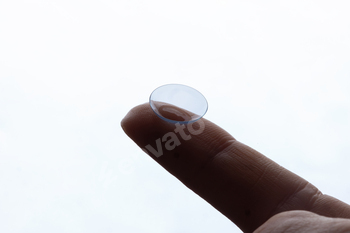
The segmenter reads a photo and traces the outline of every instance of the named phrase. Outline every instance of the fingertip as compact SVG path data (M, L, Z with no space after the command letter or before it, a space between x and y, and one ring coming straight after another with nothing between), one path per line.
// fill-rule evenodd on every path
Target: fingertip
M154 141L165 133L173 130L173 124L162 120L155 114L148 103L145 103L132 108L121 121L121 126L124 131L136 144L142 148L146 145L150 143L150 141Z
M129 111L122 120L121 122L121 126L125 133L126 133L129 137L132 132L139 131L142 125L141 123L148 120L152 117L149 110L150 110L150 105L149 107L148 103L144 103L135 107L130 110Z
M144 104L142 104L134 107L130 110L128 112L124 117L121 122L121 126L124 128L125 127L129 125L127 124L131 121L129 120L138 119L134 117L137 115L138 115L138 113L142 112L147 107L146 103Z

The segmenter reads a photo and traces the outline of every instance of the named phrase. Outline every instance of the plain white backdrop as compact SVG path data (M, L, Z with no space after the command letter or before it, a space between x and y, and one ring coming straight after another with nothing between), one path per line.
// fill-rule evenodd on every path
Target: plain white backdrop
M200 1L141 1L137 0L63 1L52 0L20 1L1 0L0 8L0 232L37 232L140 232L145 233L170 232L241 232L232 223L153 161L124 134L120 126L121 119L134 106L148 101L149 94L158 86L170 83L179 83L191 86L202 92L208 100L209 108L206 118L226 129L237 139L249 145L314 184L323 192L350 203L350 169L350 26L349 1L230 1L226 0Z

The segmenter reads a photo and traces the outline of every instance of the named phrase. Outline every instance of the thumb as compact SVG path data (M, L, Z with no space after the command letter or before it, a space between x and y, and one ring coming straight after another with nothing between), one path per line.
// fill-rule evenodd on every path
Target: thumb
M304 233L306 232L311 233L335 233L350 232L350 220L341 218L333 218L321 216L307 211L288 211L276 215L271 218L253 233Z

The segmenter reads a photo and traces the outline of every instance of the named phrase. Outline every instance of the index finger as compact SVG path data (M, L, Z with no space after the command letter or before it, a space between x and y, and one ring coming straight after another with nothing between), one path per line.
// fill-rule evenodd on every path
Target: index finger
M131 139L162 166L187 186L230 219L245 232L252 232L271 217L278 213L289 210L306 210L330 217L350 217L350 209L348 205L334 198L324 195L315 187L300 177L282 167L260 153L236 140L227 132L208 120L202 119L193 124L184 125L165 122L156 116L147 103L133 108L122 121L122 128Z

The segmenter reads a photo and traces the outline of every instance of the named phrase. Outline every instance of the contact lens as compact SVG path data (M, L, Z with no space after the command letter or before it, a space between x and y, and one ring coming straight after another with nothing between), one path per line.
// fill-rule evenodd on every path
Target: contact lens
M207 111L208 107L208 104L205 98L200 92L193 88L185 85L179 84L167 84L159 87L152 92L150 96L149 102L151 107L158 117L166 121L173 123L191 123L196 121L203 117Z

